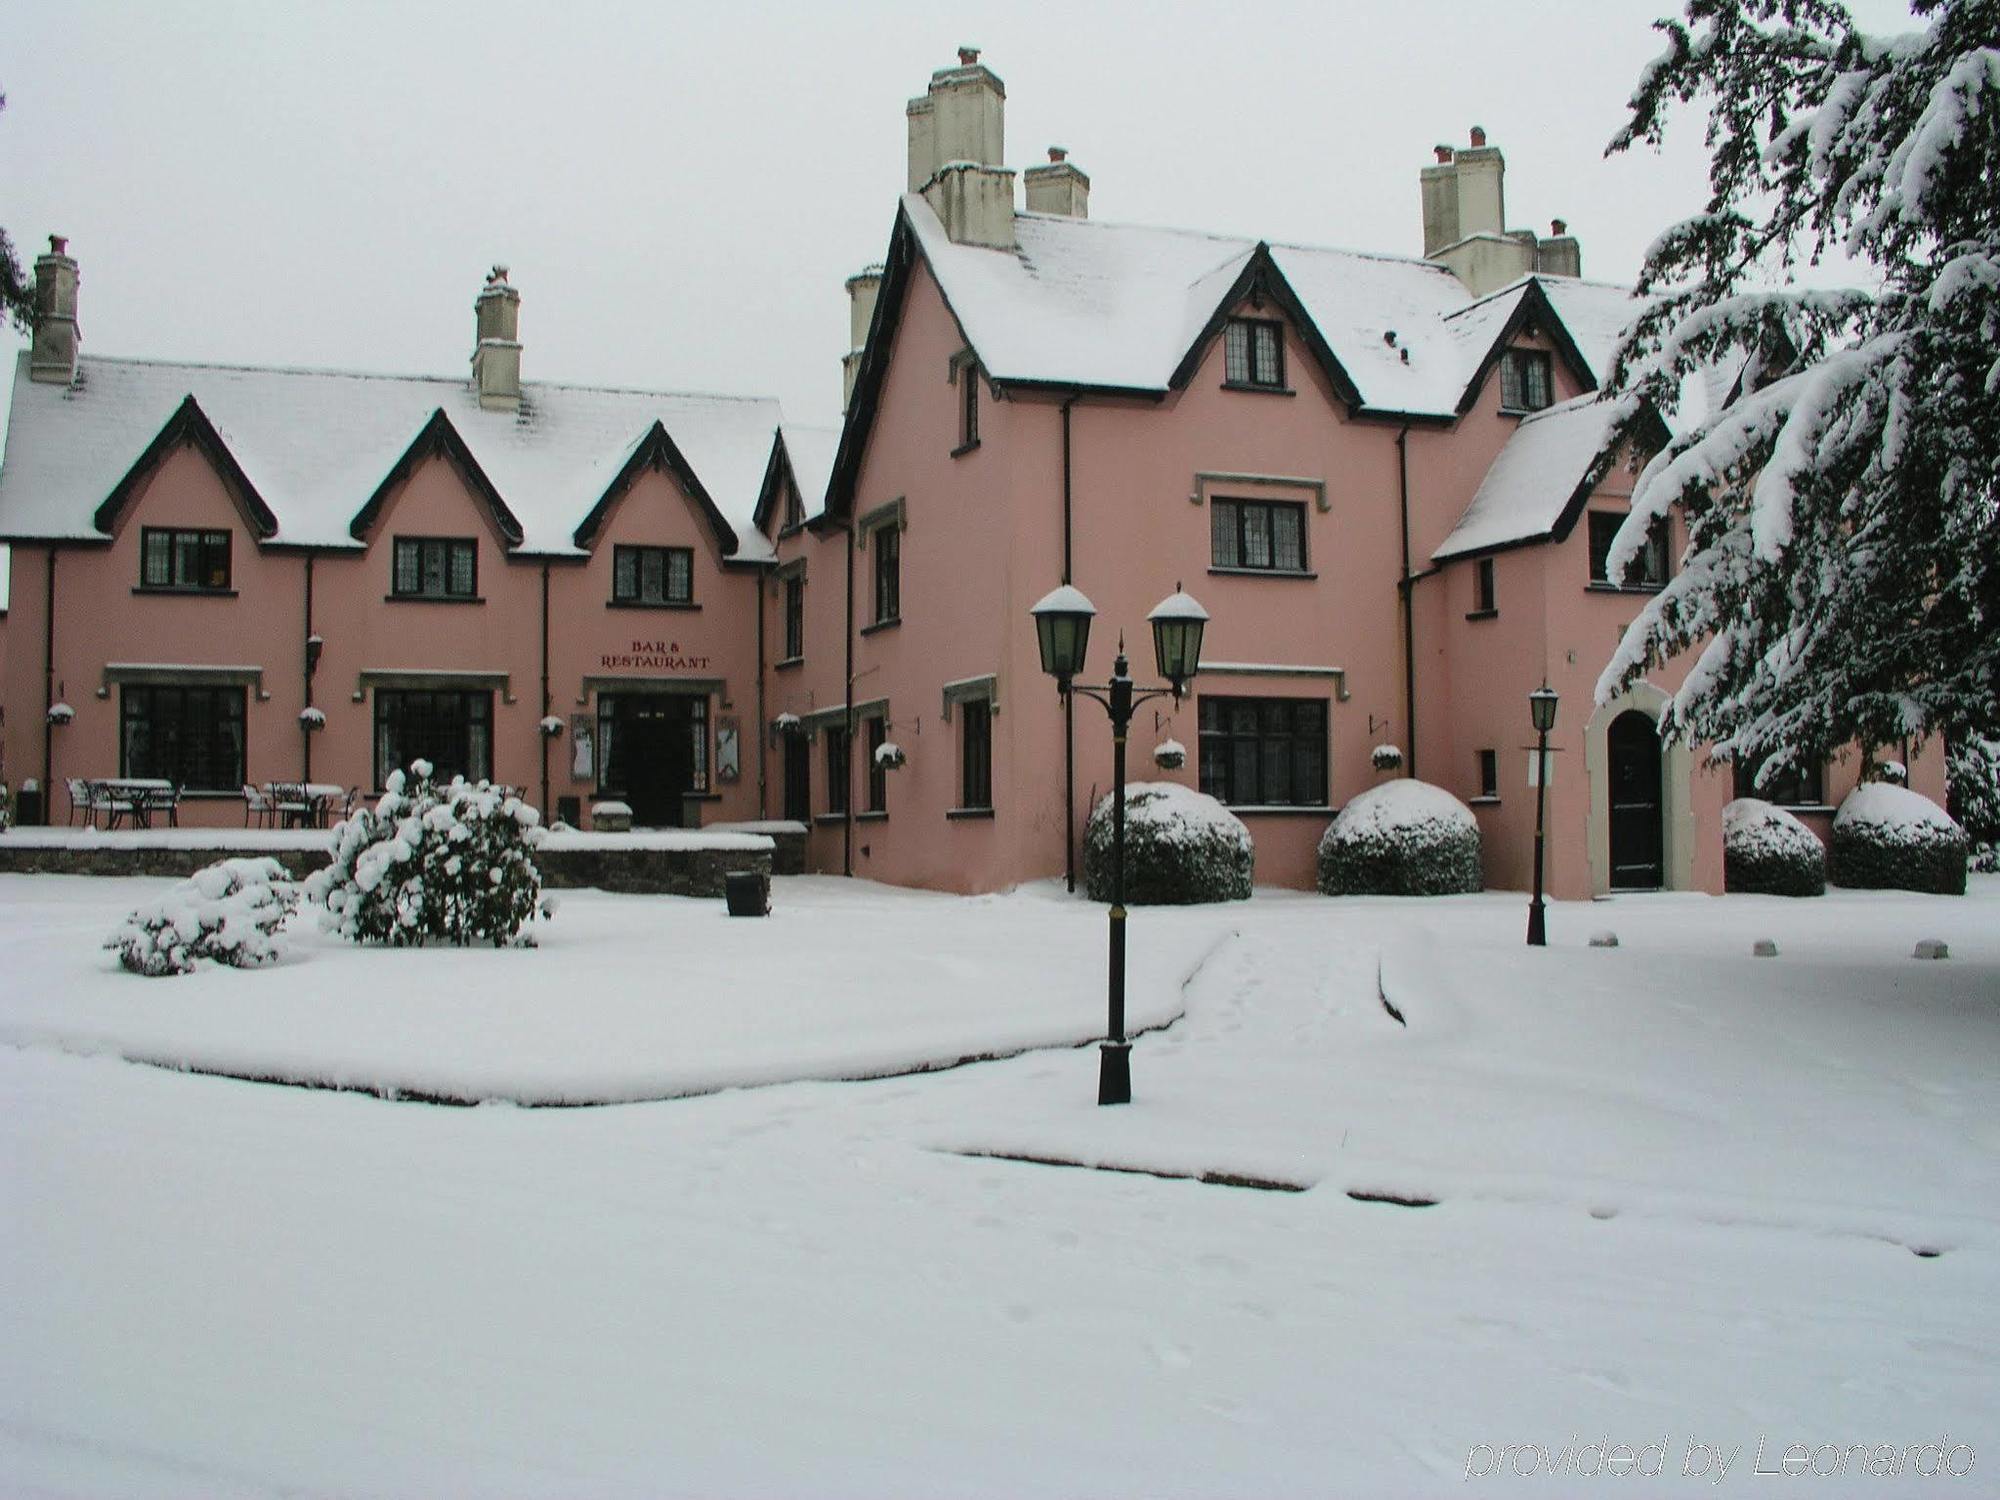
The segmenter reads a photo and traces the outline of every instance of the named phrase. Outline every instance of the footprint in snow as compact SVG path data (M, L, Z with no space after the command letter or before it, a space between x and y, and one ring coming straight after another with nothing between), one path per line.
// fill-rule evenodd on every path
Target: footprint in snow
M1190 1369L1194 1363L1192 1351L1181 1345L1156 1339L1151 1344L1152 1354L1164 1369Z

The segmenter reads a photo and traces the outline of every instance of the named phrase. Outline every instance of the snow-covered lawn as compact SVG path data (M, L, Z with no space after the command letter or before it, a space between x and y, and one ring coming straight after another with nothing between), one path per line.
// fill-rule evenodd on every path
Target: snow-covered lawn
M306 934L285 967L150 982L119 973L96 940L158 882L0 877L0 1150L9 1228L0 1238L0 1492L105 1494L962 1495L1597 1493L1612 1474L1520 1477L1574 1444L1624 1443L1661 1472L1632 1490L1699 1493L1732 1451L1724 1490L1761 1493L1789 1444L1869 1446L1815 1494L1989 1493L2000 1450L2000 879L1978 877L1965 900L1836 892L1823 899L1652 897L1551 909L1551 949L1525 950L1517 897L1350 901L1263 892L1249 904L1133 914L1135 1020L1176 1021L1136 1045L1132 1107L1095 1109L1093 1050L1058 1048L920 1077L796 1083L600 1109L443 1108L135 1068L116 1053L198 1062L310 1060L374 1087L450 1079L518 1097L614 1096L912 1067L1089 1036L1101 1025L1103 911L1044 888L972 901L835 881L779 881L770 921L728 921L718 903L572 893L535 953L349 953ZM1307 1191L1270 1192L994 1160L998 1154L1290 1183ZM1865 1458L1945 1438L1968 1479L1866 1473ZM1942 963L1908 956L1927 937L1951 944ZM1437 1201L1415 1210L1348 1195Z

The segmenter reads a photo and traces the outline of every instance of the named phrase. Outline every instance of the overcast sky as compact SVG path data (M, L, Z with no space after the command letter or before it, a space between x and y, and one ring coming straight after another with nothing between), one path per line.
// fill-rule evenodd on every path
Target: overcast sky
M1029 166L1060 142L1092 178L1092 217L1412 254L1421 251L1417 175L1436 140L1460 143L1475 122L1506 152L1509 224L1545 230L1560 215L1581 239L1586 276L1628 280L1659 227L1701 203L1704 166L1693 122L1670 153L1601 157L1640 67L1660 46L1648 24L1664 0L1361 3L917 4L466 3L64 3L11 6L0 54L0 216L27 261L58 231L81 262L85 353L402 372L463 373L471 348L473 298L490 263L506 261L523 296L524 374L529 378L779 396L792 420L836 422L847 331L843 278L884 253L905 169L904 104L965 42L1006 81L1008 165ZM1872 26L1902 30L1908 10L1896 0L1864 0L1857 9Z

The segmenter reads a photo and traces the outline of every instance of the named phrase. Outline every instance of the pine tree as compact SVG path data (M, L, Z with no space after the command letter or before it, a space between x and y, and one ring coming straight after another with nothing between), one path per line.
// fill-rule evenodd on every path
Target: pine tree
M32 331L33 321L32 289L25 277L13 243L4 228L0 228L0 315L10 320L24 333ZM6 108L6 95L0 91L0 113Z
M1669 46L1644 71L1609 155L1661 140L1670 106L1706 106L1711 196L1704 212L1670 228L1649 249L1638 290L1652 300L1618 351L1606 395L1672 412L1687 381L1705 371L1735 382L1737 398L1682 428L1644 470L1610 562L1618 570L1640 550L1652 519L1682 506L1691 538L1677 575L1637 618L1597 686L1602 701L1669 656L1700 652L1666 719L1672 733L1713 742L1718 757L1786 764L1935 734L2000 738L1994 667L2000 652L2000 0L1913 0L1922 31L1889 38L1868 36L1831 0L1688 0L1685 20L1659 21ZM1838 293L1800 287L1794 273L1835 251L1868 268L1875 285Z

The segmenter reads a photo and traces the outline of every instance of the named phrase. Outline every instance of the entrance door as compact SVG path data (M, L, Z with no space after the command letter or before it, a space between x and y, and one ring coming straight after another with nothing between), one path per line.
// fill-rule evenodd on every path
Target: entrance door
M679 827L683 822L683 797L695 789L694 738L698 700L686 697L629 694L604 697L600 703L601 740L604 746L603 794L624 800L632 807L634 826Z
M810 783L809 745L803 734L789 733L783 737L784 755L783 772L784 818L806 823L810 817L809 787Z
M1615 890L1659 889L1664 885L1663 762L1662 747L1654 721L1640 710L1628 710L1614 719L1608 729L1610 885Z

